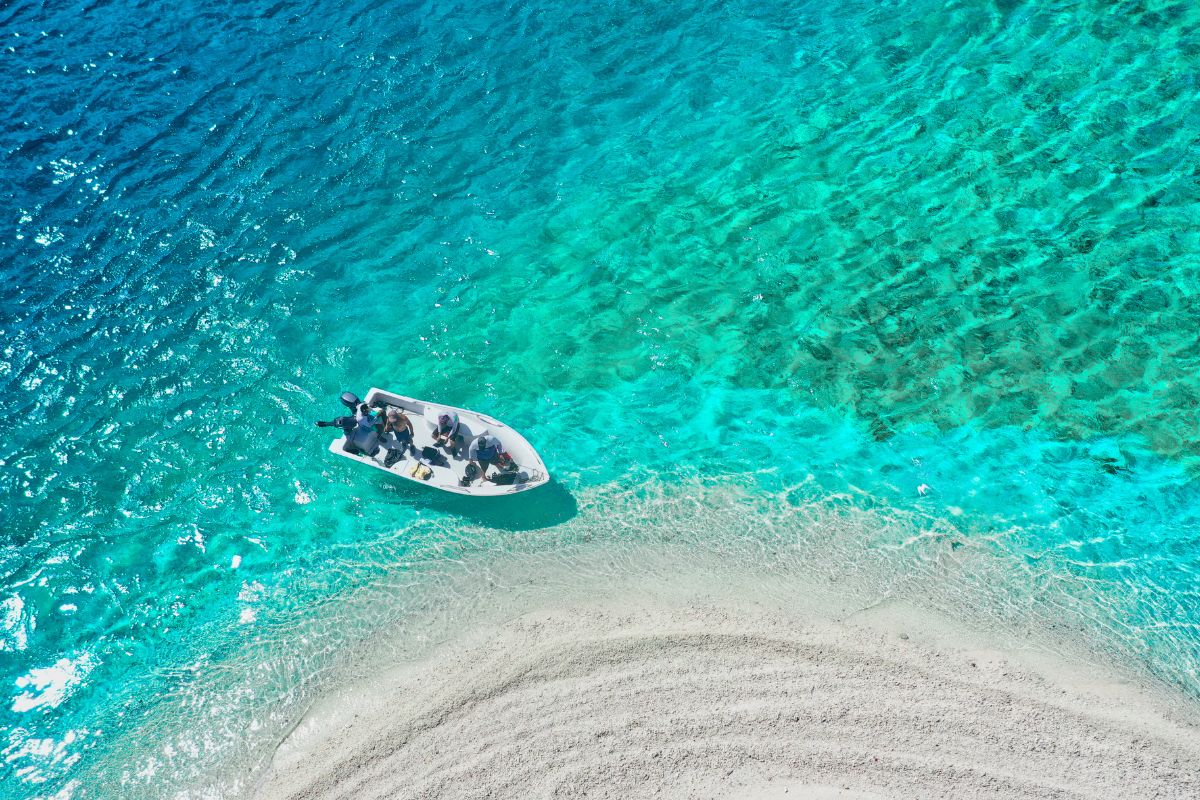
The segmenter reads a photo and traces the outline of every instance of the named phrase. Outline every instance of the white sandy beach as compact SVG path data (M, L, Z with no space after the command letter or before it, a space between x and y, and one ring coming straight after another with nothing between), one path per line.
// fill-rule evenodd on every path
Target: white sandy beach
M715 798L1200 798L1200 730L1188 716L1195 707L1091 670L995 649L977 634L964 635L948 623L899 607L873 608L842 619L812 609L785 612L770 593L731 578L721 585L710 572L666 591L629 591L629 587L523 610L507 620L485 622L434 650L418 662L353 687L315 707L277 752L258 789L261 799L644 797Z

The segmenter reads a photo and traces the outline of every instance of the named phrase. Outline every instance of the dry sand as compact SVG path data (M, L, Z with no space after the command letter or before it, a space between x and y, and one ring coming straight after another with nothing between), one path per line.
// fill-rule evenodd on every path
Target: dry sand
M727 586L723 596L705 593L651 599L626 592L529 610L503 622L489 623L441 646L419 661L336 696L314 709L280 748L258 787L260 799L644 797L703 798L1200 798L1200 730L1188 716L1194 707L1095 673L994 650L941 622L901 608L876 609L841 620L783 611L775 604L748 599L754 591Z

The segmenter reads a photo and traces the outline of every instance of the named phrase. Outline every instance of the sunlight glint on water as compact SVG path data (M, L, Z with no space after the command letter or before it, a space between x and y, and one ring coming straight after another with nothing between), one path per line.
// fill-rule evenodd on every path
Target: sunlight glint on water
M1200 289L1197 109L1200 10L1188 2L997 3L672 3L583 10L568 4L131 4L14 4L0 11L0 76L11 89L2 130L0 345L0 571L1 795L158 798L245 778L317 694L343 678L384 633L414 647L446 633L448 589L509 553L570 572L572 548L610 548L615 563L636 569L640 545L668 546L682 560L716 552L780 572L799 554L809 577L839 585L851 600L905 599L1044 644L1078 636L1086 652L1197 695L1197 417L1200 377L1193 302ZM427 496L330 462L312 420L337 414L336 394L376 385L481 409L526 432L560 482L531 504L478 508Z

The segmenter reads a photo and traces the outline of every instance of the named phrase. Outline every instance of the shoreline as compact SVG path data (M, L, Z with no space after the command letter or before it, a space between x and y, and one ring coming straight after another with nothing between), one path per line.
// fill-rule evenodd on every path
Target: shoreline
M885 797L1192 797L1200 795L1200 777L1186 765L1200 762L1200 731L1165 687L1139 685L1104 669L998 644L998 638L895 602L855 610L789 584L784 604L777 581L713 563L663 581L661 572L645 570L599 588L584 581L556 597L496 604L502 611L480 615L414 661L388 668L325 697L306 714L259 776L255 798L511 797L880 798ZM490 580L481 592L521 594L517 584ZM529 587L548 576L524 574Z

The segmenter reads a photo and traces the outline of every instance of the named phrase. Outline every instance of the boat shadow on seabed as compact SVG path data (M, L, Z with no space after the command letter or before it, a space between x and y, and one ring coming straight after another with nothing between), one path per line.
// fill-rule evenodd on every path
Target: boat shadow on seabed
M427 488L407 481L390 480L381 476L379 482L386 496L402 501L408 507L458 516L479 525L498 529L520 531L552 527L568 521L578 515L578 504L575 498L563 485L553 478L546 484L529 491L506 496L481 498L431 491Z

